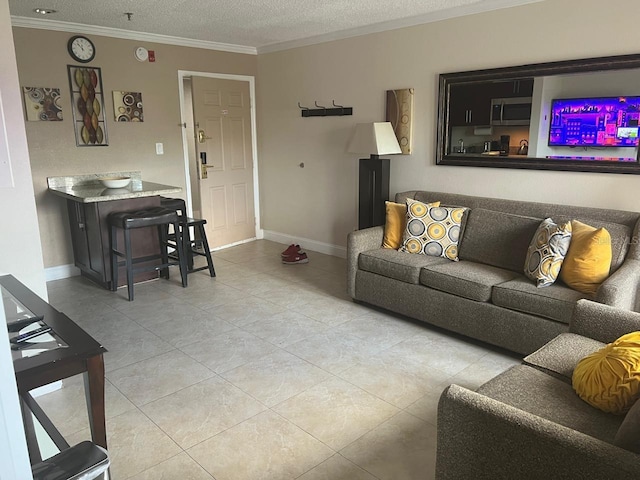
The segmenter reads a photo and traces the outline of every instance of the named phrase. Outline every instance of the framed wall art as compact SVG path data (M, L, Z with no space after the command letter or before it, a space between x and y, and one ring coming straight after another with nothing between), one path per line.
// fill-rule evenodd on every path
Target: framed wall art
M25 108L25 112L27 121L62 121L63 117L61 105L60 88L34 87L23 87L23 93Z
M391 122L403 155L408 155L412 153L412 128L413 106L414 88L404 88L406 89L390 90L386 91L386 121Z
M108 142L104 109L104 99L100 67L92 67L68 65L68 70L72 102L72 108L76 141L76 146L107 146Z
M143 122L144 120L142 98L142 93L138 92L113 91L114 111L115 121L120 122Z

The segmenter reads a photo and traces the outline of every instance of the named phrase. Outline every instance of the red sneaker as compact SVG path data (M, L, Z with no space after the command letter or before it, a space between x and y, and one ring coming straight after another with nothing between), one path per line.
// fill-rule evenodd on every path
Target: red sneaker
M284 258L289 257L294 255L298 255L304 253L300 246L301 245L291 244L286 250L281 253L281 257Z
M282 258L282 263L287 265L300 264L308 263L308 258L306 253L302 252L296 254L285 257Z

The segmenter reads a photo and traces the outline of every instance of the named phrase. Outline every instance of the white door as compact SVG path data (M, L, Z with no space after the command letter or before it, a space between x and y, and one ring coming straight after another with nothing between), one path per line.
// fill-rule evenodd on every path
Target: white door
M256 237L254 202L250 95L249 82L200 77L193 76L192 80L193 104L196 144L196 154L199 161L200 209L202 218L207 219L206 230L210 247L219 247Z

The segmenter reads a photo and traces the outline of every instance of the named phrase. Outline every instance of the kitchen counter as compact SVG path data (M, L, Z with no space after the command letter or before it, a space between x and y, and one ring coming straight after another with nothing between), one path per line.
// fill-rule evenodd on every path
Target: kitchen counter
M140 198L181 192L182 188L178 187L142 181L140 172L111 172L107 173L69 176L47 177L48 188L52 193L67 199L83 203L89 203ZM107 189L100 182L100 178L118 176L131 177L131 182L127 187L118 189Z
M82 275L92 280L107 289L111 289L110 229L108 218L110 214L115 212L138 211L161 206L161 195L174 194L183 190L178 187L142 181L140 171L132 172L115 172L46 178L50 192L66 200L75 266L79 268ZM142 257L157 254L160 248L157 227L147 227L131 231L131 243L134 257ZM106 189L98 179L106 177L131 177L132 181L127 187L120 189ZM134 277L135 282L150 280L159 274L155 271L137 273ZM119 286L126 283L126 273L123 265L118 276ZM120 230L118 243L122 245L122 234Z

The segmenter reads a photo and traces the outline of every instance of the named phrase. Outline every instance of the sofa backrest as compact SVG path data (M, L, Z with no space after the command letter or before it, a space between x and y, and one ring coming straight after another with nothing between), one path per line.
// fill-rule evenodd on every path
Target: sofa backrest
M552 218L555 222L560 223L575 219L598 228L603 227L607 228L612 238L612 273L618 268L627 257L640 260L640 221L640 213L618 210L543 203L492 198L440 192L422 191L409 191L396 194L396 202L404 203L407 197L427 203L440 201L443 206L464 206L472 209L482 209L527 217L540 218ZM461 255L465 248L464 244L466 233L463 229L463 235L460 245ZM470 214L466 218L472 218Z
M459 246L459 259L486 264L519 272L523 271L528 247L542 219L494 211L481 208L475 208L467 211L463 233Z

